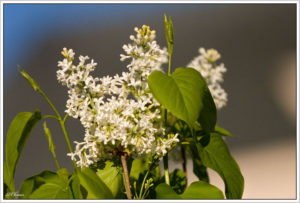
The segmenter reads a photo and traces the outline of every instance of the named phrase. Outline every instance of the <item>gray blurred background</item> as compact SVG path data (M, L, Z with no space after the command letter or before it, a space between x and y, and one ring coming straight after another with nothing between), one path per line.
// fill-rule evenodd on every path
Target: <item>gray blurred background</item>
M235 136L226 140L245 177L245 188L244 199L259 199L296 198L296 4L97 4L4 4L4 33L3 130L4 138L10 123L16 114L23 111L32 111L36 108L40 109L43 115L55 113L39 94L35 93L17 71L17 64L21 65L40 85L42 89L52 101L60 113L64 114L67 97L67 89L58 84L56 77L57 61L62 59L60 52L63 47L72 48L78 55L87 55L96 60L98 66L94 74L98 76L112 75L126 70L127 63L119 60L123 45L130 42L129 35L134 34L133 27L147 24L157 31L157 41L162 46L166 46L164 35L163 14L165 13L173 18L175 41L174 56L172 62L173 67L184 66L198 54L198 47L215 48L222 54L221 60L227 68L222 86L228 93L228 104L218 112L218 124L231 132ZM23 180L46 169L55 171L56 167L51 154L48 150L48 144L43 132L42 121L34 129L25 147L16 170L16 188L18 188ZM68 149L58 123L48 118L47 123L52 132L59 163L65 168L72 169L72 161L66 156ZM79 121L69 118L65 123L71 142L83 140L84 132ZM213 184L223 188L222 181L211 171ZM190 183L195 178L190 172ZM172 167L177 167L175 162Z

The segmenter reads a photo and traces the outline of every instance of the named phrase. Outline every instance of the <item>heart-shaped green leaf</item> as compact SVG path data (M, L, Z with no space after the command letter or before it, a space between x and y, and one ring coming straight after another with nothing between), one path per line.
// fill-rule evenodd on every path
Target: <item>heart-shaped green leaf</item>
M163 105L169 111L178 118L184 121L191 127L198 118L204 130L210 131L214 128L216 121L216 114L215 105L208 88L204 79L199 72L192 68L186 68L180 67L175 70L170 76L160 71L156 71L152 72L148 78L148 83L152 93L159 103Z
M244 188L244 179L241 173L239 166L231 155L228 148L226 144L222 138L220 134L211 133L210 143L205 148L199 143L197 143L197 148L203 165L216 171L220 175L224 182L225 186L225 194L228 199L240 199L242 196Z
M6 153L6 159L4 169L4 181L8 188L11 193L15 191L13 179L17 163L19 159L26 142L29 136L31 131L35 125L41 118L41 114L39 110L37 110L33 113L29 112L22 112L16 115L11 123L6 136L6 143L5 147Z

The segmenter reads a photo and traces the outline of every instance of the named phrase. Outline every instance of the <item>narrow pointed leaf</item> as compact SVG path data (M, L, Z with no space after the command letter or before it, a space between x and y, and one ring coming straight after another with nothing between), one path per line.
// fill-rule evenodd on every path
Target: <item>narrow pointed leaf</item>
M215 127L215 132L224 136L232 137L232 134L230 132L223 128L217 125Z
M35 91L41 90L40 89L40 88L37 82L23 69L19 66L18 66L20 74L24 77Z
M53 154L54 153L55 155L55 145L54 145L50 129L48 128L46 122L44 122L43 125L44 130L46 138L47 138L48 143L49 147L49 151Z

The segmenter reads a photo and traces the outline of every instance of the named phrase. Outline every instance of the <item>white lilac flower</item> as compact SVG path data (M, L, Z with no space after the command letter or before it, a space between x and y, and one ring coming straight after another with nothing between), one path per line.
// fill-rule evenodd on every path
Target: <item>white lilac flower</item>
M102 159L110 159L116 150L122 150L136 157L143 156L151 152L153 156L163 157L178 142L177 135L167 133L160 123L160 105L153 97L148 86L147 79L152 71L161 69L161 65L167 61L167 53L166 49L161 49L155 40L155 31L151 31L149 26L143 26L142 29L135 28L137 36L129 36L134 43L122 46L126 55L121 55L121 61L128 59L132 60L127 67L129 71L113 77L107 76L100 78L95 78L89 74L95 69L97 64L92 60L88 63L89 57L80 56L78 65L74 65L74 58L75 54L72 49L63 49L62 53L65 59L57 63L60 68L57 72L58 81L69 88L69 98L66 105L66 111L71 117L80 119L81 122L85 129L85 136L83 142L76 142L76 148L73 153L67 154L81 167L88 166Z
M204 48L200 48L199 51L200 55L194 58L187 66L195 69L201 73L201 74L206 80L208 87L209 88L215 103L217 109L220 109L227 104L227 94L220 84L221 83L223 82L223 75L226 71L226 69L223 63L219 64L216 63L217 60L221 58L221 56L218 52L218 51L214 49L210 49L206 50Z

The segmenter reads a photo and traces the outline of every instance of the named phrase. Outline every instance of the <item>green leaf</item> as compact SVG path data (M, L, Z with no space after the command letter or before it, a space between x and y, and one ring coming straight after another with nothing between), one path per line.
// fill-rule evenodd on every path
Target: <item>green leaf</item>
M35 179L31 177L32 178L29 178L23 181L22 186L21 184L20 194L21 194L23 195L18 198L22 199L28 199L29 197L36 188L35 183L36 180Z
M206 182L209 183L209 178L208 174L207 169L206 167L202 165L201 161L198 159L193 159L193 170L194 174L198 177L198 179Z
M68 169L64 168L62 168L58 170L57 173L60 177L62 179L66 182L68 181L70 175L70 171L69 173Z
M170 186L165 183L162 183L158 185L155 189L156 195L156 199L181 199L181 197L170 187L172 186Z
M75 199L82 199L84 198L81 191L80 181L77 175L75 174L73 174L71 178L72 179L70 185L71 183L71 188L74 200Z
M232 137L230 136L232 136L230 132L229 132L225 129L217 125L215 127L215 132L224 136Z
M206 182L209 183L209 177L207 172L207 168L202 164L198 151L197 147L192 143L187 147L187 148L192 158L193 164L193 170L194 174L198 177L198 179Z
M80 183L87 191L88 192L87 199L112 199L113 197L113 195L111 191L110 190L97 175L92 169L88 168L82 168L82 170L80 171L78 171L78 176L80 180Z
M118 168L114 166L113 167L113 162L107 161L105 167L102 169L98 169L97 172L98 177L102 180L111 191L113 196L113 198L119 198L122 192L121 190L123 181L122 180L122 176Z
M40 89L40 88L37 82L23 69L18 65L18 68L20 73L28 82L35 91L41 90Z
M46 183L42 185L30 195L29 199L73 199L72 193L69 187L63 182L60 184L50 183Z
M221 190L214 186L203 181L192 182L191 184L181 196L182 199L224 199L224 196Z
M204 166L208 167L216 171L220 175L224 182L225 186L225 194L228 199L238 199L242 198L244 187L244 179L241 173L239 166L231 155L228 148L226 144L220 135L213 133L212 132L209 144L205 148L199 143L197 143L197 148L202 162Z
M170 174L170 184L173 190L178 194L179 194L183 193L185 188L186 188L187 184L187 180L185 174L182 170L176 169L171 173Z
M6 160L4 170L5 170L4 175L4 180L8 187L11 192L14 192L15 190L13 182L14 175L17 163L19 159L26 142L32 130L35 125L41 118L41 114L39 110L37 110L33 113L29 112L22 112L16 115L16 116L11 123L8 130L6 137L6 143L5 147L6 151Z
M138 180L139 180L140 176L144 174L149 168L149 164L147 160L148 159L134 159L132 163L131 169L130 171L130 175L129 175L131 179Z
M148 83L153 95L157 100L161 104L169 111L178 118L184 121L191 127L198 118L201 123L203 129L207 130L214 129L215 124L216 120L216 111L212 111L212 107L216 108L214 103L204 79L199 72L192 68L184 68L180 67L175 70L170 77L161 71L156 71L152 72L148 78Z
M10 170L9 170L6 162L3 163L4 171L4 184L6 187L6 191L3 193L6 194L8 192L14 192L15 190L14 180L13 175Z
M210 92L207 86L204 87L207 87L203 89L202 96L202 101L204 108L203 107L201 111L198 120L201 125L202 129L207 132L211 132L214 131L217 119L217 112L215 104Z
M31 177L25 180L22 184L19 193L24 195L25 196L20 196L20 199L52 199L59 198L63 199L67 198L71 199L73 198L72 193L65 178L64 178L57 174L53 172L49 171L43 171L43 172L37 175ZM55 191L51 192L46 192L46 190L50 190L51 188Z
M44 130L46 138L47 138L49 146L49 150L52 154L54 153L55 155L55 145L54 145L51 133L48 127L47 126L46 122L44 122L43 125Z

